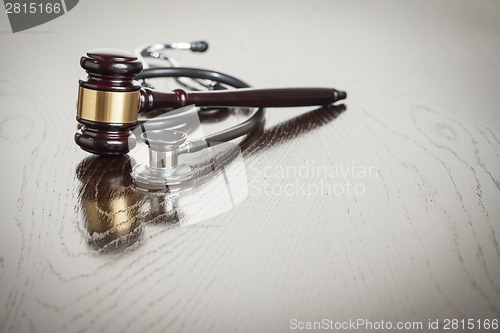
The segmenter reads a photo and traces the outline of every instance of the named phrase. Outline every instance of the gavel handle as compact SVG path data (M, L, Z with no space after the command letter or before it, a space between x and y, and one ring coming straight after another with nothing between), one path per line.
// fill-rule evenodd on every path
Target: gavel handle
M294 88L272 89L240 89L228 91L186 92L184 90L178 89L170 93L159 92L145 88L141 90L141 108L140 112L145 112L170 107L177 108L193 104L197 106L226 107L287 107L327 105L346 98L346 92L328 88Z

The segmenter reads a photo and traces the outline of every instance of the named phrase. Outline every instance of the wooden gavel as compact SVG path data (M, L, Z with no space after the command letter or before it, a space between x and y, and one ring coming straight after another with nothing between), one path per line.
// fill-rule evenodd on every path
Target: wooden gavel
M79 81L79 88L77 114L77 121L83 125L75 135L75 142L83 149L89 152L101 155L122 155L128 153L131 130L138 125L138 113L167 108L177 108L193 104L197 106L226 107L285 107L327 105L346 98L345 92L327 88L254 89L220 90L216 91L190 92L178 89L168 93L155 91L142 86L133 78L142 71L143 65L134 54L129 52L111 49L99 49L88 52L80 61L81 67L85 69L88 74L88 78Z

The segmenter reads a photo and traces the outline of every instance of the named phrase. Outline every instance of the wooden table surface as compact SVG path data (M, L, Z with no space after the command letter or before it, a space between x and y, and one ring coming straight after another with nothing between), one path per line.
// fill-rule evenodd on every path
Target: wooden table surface
M6 14L0 14L0 152L2 156L0 246L0 332L288 332L311 326L336 331L335 325L360 320L376 325L420 322L424 326L407 331L446 331L446 320L475 325L470 331L494 331L493 322L500 319L500 9L499 1L218 1L106 1L86 0L58 19L24 32L12 34ZM73 141L78 79L84 76L78 58L93 48L110 47L131 50L146 43L201 40L211 44L207 53L171 52L182 65L213 69L240 77L255 87L333 87L349 92L344 105L330 108L267 109L265 126L253 135L230 146L234 153L192 188L177 196L139 191L131 182L130 169L136 160L127 156L117 159L96 158L81 150ZM229 115L224 124L241 119L244 115ZM362 324L351 331L371 331ZM331 327L313 326L324 319Z

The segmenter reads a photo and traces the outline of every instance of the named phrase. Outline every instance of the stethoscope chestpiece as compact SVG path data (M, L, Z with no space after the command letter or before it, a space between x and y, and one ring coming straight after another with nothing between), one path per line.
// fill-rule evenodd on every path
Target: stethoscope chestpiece
M184 163L179 164L178 160L179 154L179 150L187 140L186 134L180 131L169 129L163 129L159 130L152 130L142 133L140 137L148 147L149 153L149 164L139 164L134 167L131 173L132 179L137 186L147 189L164 189L168 186L181 184L181 183L190 179L194 173L194 169L191 165Z

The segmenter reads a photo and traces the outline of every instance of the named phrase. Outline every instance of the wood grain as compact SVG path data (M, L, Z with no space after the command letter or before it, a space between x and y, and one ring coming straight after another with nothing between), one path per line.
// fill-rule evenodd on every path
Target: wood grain
M71 12L30 32L11 34L6 17L0 16L0 45L0 151L2 159L0 246L0 332L289 332L291 319L302 321L365 319L372 321L416 321L425 324L421 331L438 332L425 326L432 319L500 319L500 119L498 115L500 79L499 5L496 1L439 3L433 2L255 1L236 5L229 1L168 3L122 1L119 9L111 2L88 1L80 2ZM74 144L77 85L83 73L77 61L84 52L99 47L130 49L148 42L201 38L211 43L208 54L173 53L182 65L214 69L240 77L258 87L324 86L348 91L345 105L328 108L268 109L264 126L247 138L191 157L190 161L202 170L201 177L180 192L148 193L133 187L129 174L137 156L109 159L90 156ZM247 113L219 115L222 125L203 117L207 133L247 117ZM148 13L151 26L145 41L144 27L132 21ZM189 25L182 14L190 10ZM348 186L363 193L347 193Z

